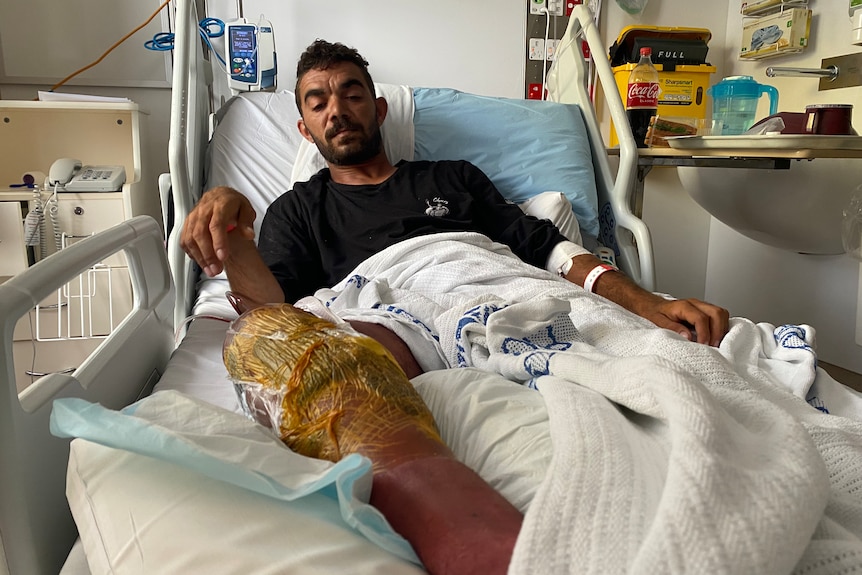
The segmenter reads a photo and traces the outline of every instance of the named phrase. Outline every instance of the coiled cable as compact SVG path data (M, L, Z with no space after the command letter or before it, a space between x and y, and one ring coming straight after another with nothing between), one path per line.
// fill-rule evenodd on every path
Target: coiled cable
M225 60L213 46L210 39L224 36L225 24L222 20L216 18L208 17L200 20L199 25L199 33L204 42L223 66L227 66ZM173 50L174 44L175 34L171 32L161 32L154 35L152 39L145 42L144 47L150 50L159 51L168 51Z

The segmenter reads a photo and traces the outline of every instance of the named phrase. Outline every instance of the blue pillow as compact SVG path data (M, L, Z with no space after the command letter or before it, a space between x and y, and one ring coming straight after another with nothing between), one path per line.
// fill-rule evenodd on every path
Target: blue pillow
M433 88L414 88L414 151L416 160L467 160L483 170L505 198L516 203L524 201L542 192L557 191L564 193L571 203L581 229L596 237L599 231L596 186L588 135L578 106L545 101L479 96L451 89Z

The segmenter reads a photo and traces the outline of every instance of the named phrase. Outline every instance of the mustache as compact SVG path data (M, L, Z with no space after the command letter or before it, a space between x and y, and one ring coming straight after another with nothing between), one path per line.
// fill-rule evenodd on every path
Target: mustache
M346 130L360 130L361 126L349 120L335 118L332 125L325 133L326 139L330 139L336 136L340 132Z

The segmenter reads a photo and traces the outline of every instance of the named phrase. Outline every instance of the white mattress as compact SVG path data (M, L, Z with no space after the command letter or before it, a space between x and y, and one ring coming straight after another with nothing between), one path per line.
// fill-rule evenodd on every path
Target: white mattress
M241 411L233 386L229 378L221 356L222 345L229 322L203 317L192 321L184 338L173 354L165 372L153 391L168 390L176 390L237 413Z

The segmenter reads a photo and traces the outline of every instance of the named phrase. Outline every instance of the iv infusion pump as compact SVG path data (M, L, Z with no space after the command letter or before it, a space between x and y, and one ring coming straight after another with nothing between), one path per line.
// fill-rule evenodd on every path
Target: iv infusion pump
M277 65L273 29L270 22L261 18L257 24L248 22L244 17L225 24L227 76L229 87L234 94L247 91L261 91L274 90L276 86Z

